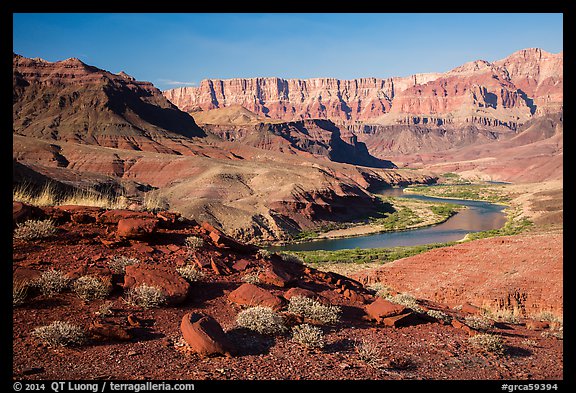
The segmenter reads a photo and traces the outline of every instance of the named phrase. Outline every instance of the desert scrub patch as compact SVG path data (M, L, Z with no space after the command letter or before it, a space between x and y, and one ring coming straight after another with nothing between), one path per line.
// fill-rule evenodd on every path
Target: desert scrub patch
M130 288L127 293L126 302L132 305L141 307L147 309L160 307L166 303L166 297L163 292L160 288L154 286L150 286L146 284L142 284L135 287Z
M283 261L299 265L303 265L304 263L303 261L298 255L290 253L281 253L280 256L281 257Z
M16 239L25 240L33 240L46 238L51 236L56 233L57 230L54 221L50 219L44 220L28 220L22 223L19 223L14 231L13 237Z
M196 282L203 281L205 277L205 273L199 270L193 265L188 264L181 267L176 268L177 272L185 279L191 282Z
M494 321L482 316L470 315L472 316L466 316L464 321L466 325L476 330L483 331L488 331L494 327Z
M186 247L194 251L199 249L203 247L204 243L204 239L200 237L191 235L186 238L184 243Z
M428 315L438 320L444 321L445 322L450 323L452 319L450 316L443 312L438 310L429 310L425 313Z
M284 318L269 307L261 306L256 306L254 307L248 308L238 313L236 320L237 325L244 328L257 332L264 335L274 335L284 333L287 329L284 323Z
M115 256L108 261L108 265L111 271L115 274L124 274L126 266L133 265L141 263L140 259L123 256Z
M376 368L380 367L382 362L382 352L380 348L377 343L363 339L363 340L355 342L354 347L359 359L369 365Z
M256 253L256 257L266 260L266 259L270 259L274 253L271 252L265 249L259 249Z
M100 305L98 309L95 313L95 315L104 318L104 317L113 315L114 311L113 313L112 307L114 303L111 301L107 301Z
M504 353L504 345L502 339L499 335L485 333L481 333L468 338L468 342L473 346L484 351L500 355Z
M51 346L78 346L84 344L86 341L86 333L82 328L64 321L56 321L49 325L35 328L31 334L43 342Z
M86 301L97 299L103 299L107 297L111 291L111 286L98 277L86 275L79 278L74 282L73 287L74 292L81 298Z
M261 273L261 270L257 270L246 274L241 277L241 281L252 284L259 284L260 282L259 274Z
M563 340L563 328L560 328L560 330L556 332L554 331L544 331L541 333L541 337L544 338L554 338L559 340Z
M391 297L390 290L391 292L391 288L380 282L375 282L377 283L369 284L368 289L372 290L375 294L375 295L386 299L387 298Z
M331 305L324 305L313 299L302 296L294 296L289 299L288 312L299 315L310 320L325 324L332 324L338 322L340 318L341 311L340 307Z
M536 318L537 320L545 322L549 322L563 324L563 318L555 315L552 313L548 311L543 311L537 315Z
M35 280L34 279L33 285L39 288L40 292L44 295L48 296L52 296L65 290L69 285L71 280L63 273L60 271L52 269L44 272Z
M298 343L307 348L323 348L325 345L324 336L322 331L320 328L307 324L300 324L292 328L292 340Z
M412 295L405 293L401 293L387 299L392 302L403 306L409 308L413 311L421 313L425 311L417 304L416 300Z
M22 280L13 281L13 306L19 306L25 303L27 298L30 285L29 282Z

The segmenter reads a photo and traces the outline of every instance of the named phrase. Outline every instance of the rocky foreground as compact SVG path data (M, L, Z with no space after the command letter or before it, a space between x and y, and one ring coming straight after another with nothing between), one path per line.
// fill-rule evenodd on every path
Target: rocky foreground
M71 206L38 208L15 202L12 209L15 224L31 219L53 218L57 232L42 240L23 240L16 236L13 243L13 283L31 282L53 268L64 273L72 286L52 295L41 293L37 287L30 287L26 299L13 310L13 377L31 379L233 379L237 380L268 379L546 379L563 379L563 347L558 323L523 319L508 322L498 321L482 327L479 306L452 299L450 306L420 298L410 307L390 302L353 279L307 267L290 258L267 253L229 238L208 224L191 221L170 212L153 213ZM282 334L263 335L237 325L237 316L242 310L257 305L270 307L280 315L287 328ZM49 346L33 334L35 328L48 325L55 321L68 321L87 331L87 340L81 346ZM338 320L324 323L288 309L294 296L316 299L320 304L338 306L341 312ZM143 284L159 287L168 302L159 308L145 308L128 303L130 290ZM73 289L81 277L94 275L113 289L104 299L82 300ZM303 323L315 325L323 331L324 347L308 349L292 339L290 328ZM503 345L499 352L472 345L468 338L486 333L499 335ZM189 265L199 273L195 279L184 279L177 269ZM111 262L122 256L139 261L120 270ZM400 282L387 282L394 288L400 288ZM188 239L200 239L193 244Z

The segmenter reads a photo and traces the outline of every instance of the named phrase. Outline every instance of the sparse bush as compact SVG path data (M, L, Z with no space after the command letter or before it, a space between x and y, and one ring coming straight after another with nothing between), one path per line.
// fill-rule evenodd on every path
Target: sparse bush
M116 256L108 261L108 265L111 270L114 274L124 274L126 266L142 263L139 259L135 258L131 258L124 256Z
M13 306L18 306L24 304L28 295L28 292L30 284L26 281L21 280L13 282Z
M201 237L195 236L188 236L185 240L185 245L192 250L197 250L203 247L204 243L204 241Z
M304 264L303 260L295 254L285 253L280 254L280 255L283 261L295 264L302 265Z
M504 350L504 345L500 336L492 334L483 333L472 336L468 338L469 343L475 347L485 351L497 354L503 354Z
M411 295L406 293L401 293L389 298L388 299L388 300L394 303L399 304L411 309L416 312L423 313L424 311L417 303L415 298Z
M288 311L301 316L310 320L316 321L320 323L330 324L338 322L340 318L341 311L340 307L331 305L324 305L317 301L316 300L301 296L294 296L289 299Z
M387 298L391 297L390 291L390 287L389 287L379 281L368 286L369 289L375 292L375 295L386 299Z
M22 223L18 224L14 232L14 238L22 240L32 240L46 238L56 233L57 229L56 229L54 221L50 219L44 220L28 220Z
M107 297L111 291L111 286L100 279L96 277L92 276L82 276L75 281L73 287L76 294L81 298L86 301L97 299L103 299Z
M547 322L559 323L562 324L563 322L563 318L559 317L548 311L542 311L541 313L537 315L536 319L540 321Z
M518 315L520 312L517 310L499 309L494 312L490 311L485 311L483 315L487 318L513 324L520 324L520 319Z
M273 335L283 333L287 330L282 316L277 313L269 307L259 306L255 306L241 311L237 316L236 321L237 325L257 332L266 335Z
M83 329L67 322L61 321L56 321L49 325L36 328L31 334L51 346L79 346L86 342L86 335Z
M473 315L470 316L466 316L465 319L465 324L472 328L476 330L483 331L487 331L493 328L495 323L491 320L487 318L479 316Z
M189 264L184 266L183 266L176 269L181 276L187 280L191 282L196 282L201 281L205 278L205 274L194 266Z
M259 277L260 271L255 271L245 274L241 279L241 281L252 284L256 284L260 283L260 279Z
M524 339L522 342L524 345L532 347L537 346L537 342L534 340L528 339Z
M100 317L105 317L113 314L112 307L113 303L112 301L108 301L108 302L103 303L96 312L95 314Z
M146 284L142 284L139 286L128 289L127 298L126 300L129 304L142 307L146 309L159 307L166 303L166 297L160 288L154 286L150 286Z
M70 279L63 273L59 271L53 269L44 272L33 282L34 286L38 287L43 295L52 296L57 293L61 292L68 287L70 283Z
M273 254L273 253L265 249L260 249L256 252L256 256L259 258L264 259L270 259Z
M438 310L428 310L426 314L438 320L441 320L445 322L450 323L452 319L450 316L443 312Z
M145 195L143 199L143 209L152 212L156 212L169 209L169 204L166 198L162 196L157 192L148 191Z
M320 328L307 324L303 324L292 327L292 340L302 345L307 348L323 348L325 344L322 330Z
M380 348L376 343L365 340L360 341L356 341L354 346L355 350L358 355L359 359L373 367L379 367L382 362L382 352Z
M563 340L563 329L561 328L560 330L556 332L552 331L544 331L541 333L541 337L546 338L551 338L549 337L555 338L561 340Z

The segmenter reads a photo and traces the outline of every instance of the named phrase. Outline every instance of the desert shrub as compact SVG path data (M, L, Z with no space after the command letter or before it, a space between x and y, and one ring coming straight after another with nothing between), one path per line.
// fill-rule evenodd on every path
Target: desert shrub
M541 313L537 315L536 319L540 321L558 323L562 324L563 322L563 318L559 317L548 311L542 311Z
M38 287L42 294L47 296L51 296L57 293L61 292L68 287L70 283L70 279L63 273L57 270L52 269L44 272L33 282L34 286Z
M273 253L265 249L260 249L256 252L256 256L259 258L264 259L269 259L273 254Z
M413 310L413 311L421 313L425 311L417 304L416 300L412 295L405 293L401 293L389 298L388 299L388 300L394 303L402 305Z
M163 292L160 288L154 286L150 286L146 284L141 284L141 285L129 289L128 291L126 300L129 304L142 307L146 309L159 307L166 303L166 297Z
M502 354L504 351L504 345L500 336L498 335L483 333L472 336L468 338L469 343L475 347L487 352L498 354Z
M380 348L376 343L365 340L360 341L356 341L354 347L355 351L358 355L359 359L368 364L374 367L379 367L382 361L382 352Z
M521 321L518 315L521 311L514 309L515 310L503 309L499 309L495 311L484 310L483 316L490 319L513 324L519 324Z
M104 317L109 316L113 314L112 308L113 302L109 301L102 304L95 313L96 315L100 317Z
M541 337L546 338L555 338L561 340L563 340L563 328L560 328L560 330L556 332L552 331L544 331L541 333Z
M196 268L195 266L189 264L184 266L176 268L177 271L182 277L191 282L196 282L201 281L205 278L205 274L201 271Z
M266 335L273 335L283 333L287 330L282 316L277 313L269 307L261 306L255 306L241 311L237 316L236 321L237 325L257 332Z
M320 328L307 324L303 324L292 327L292 340L302 345L307 348L323 348L325 344L322 330Z
M483 331L487 331L493 328L495 323L491 320L487 318L479 316L472 315L470 316L466 316L465 319L465 324L472 328L476 330Z
M185 245L192 250L196 250L202 248L204 244L204 240L200 237L196 236L188 236L185 240Z
M51 346L75 346L82 345L86 340L86 335L83 329L67 322L61 321L56 321L49 325L36 328L32 333L32 334L43 342Z
M289 299L288 311L314 321L329 324L339 322L341 311L340 307L331 305L324 305L317 301L316 300L301 296L294 296Z
M22 223L19 223L14 231L14 238L22 240L32 240L46 238L56 233L57 229L56 229L54 221L50 219L44 220L28 220Z
M368 286L369 289L375 292L375 295L380 297L387 298L391 297L390 292L390 287L389 287L379 281Z
M81 298L87 301L97 299L103 299L107 297L111 291L111 286L100 279L96 277L92 276L82 276L75 281L73 287L75 293Z
M131 258L124 256L116 256L108 261L108 265L111 271L115 274L124 274L126 266L142 263L139 259L135 258Z
M241 281L252 284L256 284L260 283L260 279L259 277L260 271L254 271L249 273L248 273L243 276L242 275Z
M441 320L450 323L451 321L451 317L445 313L441 311L437 310L428 310L426 314L438 320Z
M20 280L13 282L13 306L18 306L24 304L27 298L30 284L26 281Z
M166 198L162 196L156 192L148 192L144 195L143 202L143 209L152 212L156 212L169 209L169 204Z
M284 253L280 254L280 258L281 257L283 261L300 265L303 265L304 263L302 259L298 256L294 254L288 253Z

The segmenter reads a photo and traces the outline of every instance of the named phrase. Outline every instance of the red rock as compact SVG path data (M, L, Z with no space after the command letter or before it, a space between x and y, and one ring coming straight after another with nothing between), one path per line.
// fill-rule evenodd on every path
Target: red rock
M221 355L231 356L234 347L216 320L209 316L198 313L188 313L183 316L180 327L184 339L192 349L202 357Z
M131 327L142 327L143 325L142 320L133 314L129 314L127 317L127 320Z
M465 331L471 336L475 335L477 332L473 329L471 328L467 325L459 321L455 318L453 318L451 323L453 327L464 330Z
M17 223L20 223L38 216L42 214L42 211L34 206L29 205L21 202L13 201L13 223L14 227Z
M156 217L158 217L163 225L162 226L166 227L166 224L172 224L168 226L170 226L178 222L178 220L181 216L180 213L169 211L164 211L156 213Z
M112 271L107 267L92 265L85 263L76 269L69 272L65 275L70 279L75 280L81 277L86 275L95 276L99 277L103 282L108 283L111 287L112 283Z
M325 297L320 294L304 288L294 287L285 292L283 297L288 300L294 296L300 296L310 298L316 300L322 304L326 305L330 304L329 300Z
M233 263L232 267L235 271L240 272L245 270L251 266L252 266L252 262L249 260L245 259L241 259Z
M168 247L167 248L172 252L176 252L180 250L182 248L179 246L174 244L170 244L166 246Z
M135 239L145 237L150 235L154 233L157 227L158 221L157 219L147 218L132 218L128 219L121 219L118 221L118 225L116 234L118 238Z
M115 323L107 322L93 321L89 329L90 334L92 335L94 339L101 341L128 341L132 339L132 334L125 328Z
M132 248L136 251L145 254L150 254L154 252L154 248L150 246L145 243L139 242L134 242L136 243L132 243Z
M400 315L406 311L406 309L404 306L393 303L378 296L375 301L364 308L366 312L370 318L378 323L382 322L384 318Z
M464 312L472 314L481 314L482 310L481 308L467 302L462 305L461 311Z
M382 321L385 326L397 328L398 327L402 327L414 325L420 323L420 319L415 315L411 312L407 312L399 315L391 316L383 318Z
M179 304L186 300L190 289L190 284L174 270L160 266L141 264L131 265L125 267L124 286L125 290L144 284L151 286L155 286L161 289L167 299L168 304Z
M547 329L551 326L548 322L532 320L530 320L526 322L526 328L531 330L535 330L538 331Z
M270 307L276 311L281 309L284 303L281 298L264 289L249 283L244 283L228 295L228 299L232 302L238 304L252 307L255 306L263 306Z
M154 215L150 213L127 210L121 209L115 209L111 210L108 210L98 216L97 221L104 224L118 224L119 221L123 219L135 219L154 218Z
M279 266L273 264L267 269L260 273L258 277L262 283L268 284L280 287L285 287L295 280L291 275Z

